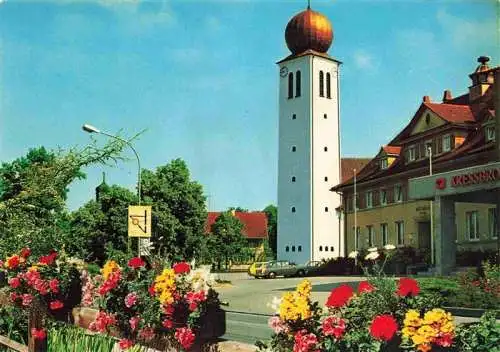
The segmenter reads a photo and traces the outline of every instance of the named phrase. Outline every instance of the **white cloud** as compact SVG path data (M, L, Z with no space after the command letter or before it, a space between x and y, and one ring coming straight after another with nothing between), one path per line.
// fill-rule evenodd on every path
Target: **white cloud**
M361 50L359 50L354 53L353 57L355 65L360 69L372 70L374 67L373 58L370 54L365 51Z

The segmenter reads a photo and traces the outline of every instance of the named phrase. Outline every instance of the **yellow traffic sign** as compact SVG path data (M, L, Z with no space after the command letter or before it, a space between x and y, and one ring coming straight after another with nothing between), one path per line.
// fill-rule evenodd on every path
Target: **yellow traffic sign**
M152 210L151 206L129 206L128 213L128 237L151 237L151 216Z

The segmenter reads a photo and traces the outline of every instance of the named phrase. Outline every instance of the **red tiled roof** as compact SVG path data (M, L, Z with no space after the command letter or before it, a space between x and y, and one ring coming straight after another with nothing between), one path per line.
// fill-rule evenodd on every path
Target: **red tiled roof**
M425 102L423 104L439 116L449 122L456 123L471 122L475 122L475 118L471 109L469 105L445 104L446 103L438 104Z
M235 212L235 216L242 222L243 226L243 234L249 239L262 239L267 238L267 217L265 212ZM209 233L213 224L219 216L220 216L221 212L209 212L207 218L205 225L205 232Z
M341 158L341 183L343 183L350 179L354 176L353 170L356 169L356 175L370 162L371 158Z
M401 149L401 147L399 146L395 146L387 145L382 147L383 151L387 153L388 154L400 155Z

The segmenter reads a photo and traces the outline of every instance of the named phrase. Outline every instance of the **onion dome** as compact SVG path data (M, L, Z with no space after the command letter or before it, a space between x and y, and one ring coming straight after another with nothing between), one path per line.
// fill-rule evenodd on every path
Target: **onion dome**
M312 10L308 7L307 9L294 16L287 25L285 32L285 39L288 47L293 54L296 55L308 50L313 50L322 53L326 53L331 45L333 38L333 29L331 23L325 16L318 12Z

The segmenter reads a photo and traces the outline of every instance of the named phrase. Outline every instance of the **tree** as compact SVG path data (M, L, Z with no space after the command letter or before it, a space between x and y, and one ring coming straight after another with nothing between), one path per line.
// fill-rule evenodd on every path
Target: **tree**
M228 211L233 211L233 210L237 212L248 212L248 209L243 208L239 207L230 207L229 206Z
M0 238L0 256L4 256L16 251L23 246L29 246L34 254L38 255L52 248L61 248L67 244L68 216L65 203L69 185L73 180L85 177L82 168L95 163L108 163L112 160L116 161L120 159L120 154L124 144L118 141L111 141L101 148L93 144L80 149L49 151L42 147L30 150L25 157L21 157L9 163L2 163L0 170Z
M263 210L266 214L268 222L268 234L269 246L271 249L273 253L274 257L276 257L277 253L277 208L275 205L271 204L272 205L269 205Z
M232 215L230 211L222 212L211 226L211 232L208 236L209 239L207 244L211 249L211 253L215 254L213 258L215 259L218 268L220 269L222 261L227 269L230 260L231 261L239 256L242 251L246 248L248 244L246 238L242 235L243 225L240 220Z
M155 171L143 170L142 175L142 192L144 204L152 205L152 213L153 227L152 240L156 250L169 260L187 260L201 256L201 246L204 234L204 228L207 215L205 202L206 198L203 194L203 188L198 182L191 180L189 170L185 162L180 159L175 159L166 165L157 167Z

